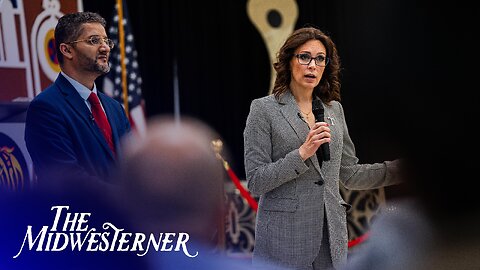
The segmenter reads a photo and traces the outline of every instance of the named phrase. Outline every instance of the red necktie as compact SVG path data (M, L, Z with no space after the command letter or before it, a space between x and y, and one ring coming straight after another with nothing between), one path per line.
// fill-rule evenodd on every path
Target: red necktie
M95 121L97 125L103 134L110 148L115 155L115 150L113 142L111 127L108 121L105 113L102 108L99 100L97 95L93 92L92 91L89 97L88 98L89 103L90 101L91 106L91 110Z

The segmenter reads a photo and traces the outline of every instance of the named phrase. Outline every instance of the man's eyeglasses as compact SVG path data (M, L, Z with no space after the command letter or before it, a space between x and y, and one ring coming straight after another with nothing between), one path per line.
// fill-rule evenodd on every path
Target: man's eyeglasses
M114 43L111 39L98 36L91 36L91 37L87 39L77 40L69 42L66 42L66 44L72 44L80 42L87 42L92 45L95 46L101 45L103 41L110 49L113 49L114 45Z
M315 62L315 65L322 67L325 67L329 62L329 58L322 55L320 55L314 58L309 54L307 53L302 53L300 54L295 54L295 56L298 60L298 63L302 65L309 65L311 62L313 58Z

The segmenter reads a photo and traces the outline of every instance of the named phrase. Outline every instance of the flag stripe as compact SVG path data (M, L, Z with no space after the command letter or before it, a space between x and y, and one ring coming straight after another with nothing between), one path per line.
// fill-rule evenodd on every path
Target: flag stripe
M121 103L124 108L132 127L132 130L141 136L145 135L145 111L143 105L142 91L141 88L142 80L140 73L139 65L137 61L137 52L135 48L134 39L131 29L127 6L125 0L116 0L112 18L108 32L109 38L113 40L116 45L111 51L109 60L111 68L109 73L104 77L103 88L103 92Z
M118 12L118 27L119 39L120 59L120 63L122 72L121 73L122 83L123 103L128 117L129 115L128 97L127 84L127 72L125 62L125 38L123 22L124 22L123 9L123 0L117 0Z

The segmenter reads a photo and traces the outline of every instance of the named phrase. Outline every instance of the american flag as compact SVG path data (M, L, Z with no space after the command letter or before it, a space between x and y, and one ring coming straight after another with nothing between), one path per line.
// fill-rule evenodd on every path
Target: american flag
M140 136L144 136L146 124L141 87L142 79L140 74L139 65L137 61L137 52L135 48L133 35L131 30L127 8L125 0L117 0L111 23L108 32L109 38L113 40L115 46L111 52L110 57L110 63L111 69L104 79L103 92L112 97L124 105L133 130L137 132ZM122 26L123 24L124 41L120 43L121 31L119 28L119 22L120 18L119 14L123 16ZM126 71L125 82L122 79L122 50L124 55L123 59L124 67ZM125 102L125 96L129 102Z

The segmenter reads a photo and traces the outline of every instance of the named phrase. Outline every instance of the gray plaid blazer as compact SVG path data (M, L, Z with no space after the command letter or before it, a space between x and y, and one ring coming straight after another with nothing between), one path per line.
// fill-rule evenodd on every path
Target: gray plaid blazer
M300 116L298 107L292 94L288 91L277 100L272 94L252 101L244 132L244 152L246 175L250 192L254 195L260 197L256 221L255 236L254 261L270 261L298 269L312 269L312 264L320 249L324 219L327 218L331 258L334 266L338 267L346 261L348 239L346 213L350 206L342 199L339 189L339 180L349 189L371 189L397 183L397 161L372 164L358 164L354 146L349 135L342 106L339 102L332 101L329 105L325 104L325 119L330 125L332 138L330 143L331 161L324 161L321 168L315 154L304 162L300 157L298 149L304 142L309 131L308 125ZM314 184L321 179L324 184Z

